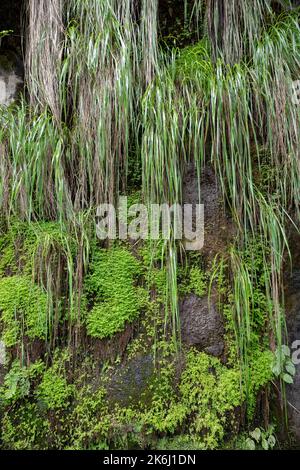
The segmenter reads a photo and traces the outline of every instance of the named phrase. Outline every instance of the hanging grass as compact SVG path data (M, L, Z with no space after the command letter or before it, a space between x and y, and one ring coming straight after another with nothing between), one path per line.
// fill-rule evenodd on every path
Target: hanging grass
M226 63L232 64L238 62L244 57L253 53L253 47L256 41L259 37L268 15L271 15L270 0L245 0L242 2L235 2L235 0L207 0L206 19L206 28L211 42L213 59L222 57Z
M298 150L299 108L292 102L292 83L299 68L299 35L298 13L283 16L274 24L264 31L260 30L260 40L251 39L251 51L239 51L244 60L229 66L226 52L210 58L210 42L205 38L198 45L187 47L161 69L144 99L143 115L144 129L142 151L144 182L144 191L150 201L158 200L170 203L182 201L182 177L184 165L189 161L196 162L200 181L201 169L205 163L212 162L219 177L224 199L230 207L239 232L241 243L247 243L249 236L261 238L266 246L271 247L271 259L264 255L265 271L265 290L272 302L272 323L275 339L271 340L280 344L283 338L282 295L282 266L284 254L288 249L285 227L290 221L288 214L292 206L298 209L299 179ZM251 297L251 271L245 271L241 261L233 258L232 270L236 284L235 293L241 355L245 357L245 338L249 337L251 327L248 321L249 310L242 296ZM261 170L261 149L268 155L268 166L273 169L272 192L263 195L256 186L255 174ZM176 298L175 271L170 263L170 299ZM172 306L173 320L177 317L176 307ZM228 38L225 44L233 44Z
M44 0L40 1L34 0L35 1L25 2L26 14L26 24L25 25L27 34L26 43L26 55L25 62L26 78L29 89L30 102L34 107L38 105L41 110L48 106L59 124L61 117L61 106L59 89L60 85L59 81L60 71L63 54L63 37L64 29L63 20L65 0Z

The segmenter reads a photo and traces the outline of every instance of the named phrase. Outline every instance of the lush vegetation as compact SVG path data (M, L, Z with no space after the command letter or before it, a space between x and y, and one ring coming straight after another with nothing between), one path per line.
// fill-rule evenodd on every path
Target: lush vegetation
M164 449L273 448L276 443L273 417L261 418L262 396L267 410L274 390L292 382L295 372L286 343L283 273L284 263L290 256L288 229L299 225L300 168L299 164L300 108L294 102L293 83L300 76L300 13L290 2L207 0L184 0L178 12L172 9L173 0L85 0L41 0L37 2L25 1L27 18L25 62L26 93L12 106L0 109L0 317L1 339L6 347L5 377L0 389L1 446L5 449L64 449L155 448ZM100 242L96 237L95 218L99 203L117 203L120 196L126 194L132 202L181 204L184 199L185 172L189 164L195 166L200 198L205 167L210 167L217 179L222 208L235 230L217 254L188 253L177 240ZM220 358L181 343L180 303L189 296L215 303L224 323L224 350ZM114 393L115 375L136 362L147 369L140 357L150 361L152 368L146 378L146 387L128 387L125 403Z

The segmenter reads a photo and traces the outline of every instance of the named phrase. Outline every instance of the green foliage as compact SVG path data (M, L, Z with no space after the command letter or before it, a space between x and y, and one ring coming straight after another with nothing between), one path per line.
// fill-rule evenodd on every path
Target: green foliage
M276 443L276 439L274 435L274 430L275 430L274 426L268 426L270 427L266 430L257 427L254 431L250 432L248 436L245 434L239 437L236 442L236 448L242 450L264 450L266 451L271 450L275 447Z
M4 37L9 35L13 33L13 30L2 30L4 31L0 31L0 39L2 39Z
M249 319L247 321L249 325L251 347L260 346L265 346L268 341L268 325L273 309L273 305L268 291L271 273L269 262L270 256L269 249L263 245L261 241L256 239L250 238L247 242L245 250L239 254L243 266L244 272L251 284L251 288L247 302L249 305Z
M236 407L242 404L244 400L243 393L241 387L241 377L239 369L228 369L222 365L218 359L210 357L203 353L198 353L192 350L188 353L186 369L184 371L181 379L180 388L182 399L190 413L194 413L195 417L189 429L191 433L198 436L203 435L202 441L207 449L216 448L224 436L227 418L227 414L234 411ZM233 414L230 418L234 419Z
M125 326L126 322L131 322L137 318L147 301L147 292L141 287L135 285L142 273L142 268L140 263L130 252L123 248L114 248L108 251L100 250L96 254L91 266L91 272L87 277L85 283L86 291L93 304L93 309L88 313L87 324L88 334L97 338L103 338L110 337L114 334L123 330Z
M282 345L276 349L273 362L272 371L276 377L281 378L285 383L290 384L294 383L294 378L296 373L296 369L291 359L291 352L288 346Z
M200 353L195 350L187 352L186 361L186 366L181 376L177 391L175 385L175 363L163 362L159 373L151 385L152 393L152 399L140 418L148 433L154 432L174 434L180 428L183 432L187 426L191 442L199 448L206 449L216 449L224 437L226 426L230 425L230 420L234 421L234 410L243 403L245 396L242 391L240 370L227 368L218 359L211 357L204 353Z
M193 266L188 270L187 277L179 284L179 290L180 294L185 295L192 293L196 294L199 297L203 297L207 292L207 275L202 269L197 266Z
M0 389L0 398L6 405L15 403L19 400L21 400L28 397L30 394L32 382L42 373L44 369L44 365L42 361L38 361L32 364L27 368L21 366L19 361L14 361L9 371L5 377L3 386Z
M186 410L184 406L177 402L176 392L174 388L175 371L174 367L174 363L168 363L164 361L160 365L161 367L157 375L149 386L151 397L150 403L145 408L141 416L141 421L149 434L157 432L167 432L173 434L179 425L183 423L186 417Z
M265 350L261 351L257 350L254 350L249 358L249 363L247 369L243 371L243 375L245 391L247 396L247 409L250 420L253 416L253 414L255 409L257 397L257 393L263 388L267 386L274 377L272 370L272 366L274 358L273 353L269 350Z
M197 436L193 436L189 434L185 434L170 438L163 438L159 440L156 446L156 450L168 450L183 451L204 450L205 446L197 438Z
M148 382L147 390L140 393L139 400L126 407L110 401L109 391L83 374L81 369L79 379L70 384L66 376L69 358L67 354L55 355L52 366L44 372L42 363L36 363L27 370L14 365L5 382L4 392L8 404L12 405L10 413L4 412L3 423L4 443L7 448L18 448L27 440L26 448L35 448L90 449L126 448L132 446L157 448L154 437L159 436L163 439L157 444L160 449L176 449L183 445L182 449L216 449L222 444L227 430L235 431L237 415L235 410L245 404L246 394L242 375L238 366L228 367L218 359L193 349L185 353L185 368L179 372L179 365L174 344L159 340L157 347L157 370ZM271 362L269 352L253 358L251 365L252 396L254 401L257 393L270 379ZM108 384L106 373L104 369L100 382ZM31 415L35 429L27 427ZM18 435L13 432L13 426L16 426ZM24 421L19 423L20 416ZM34 398L35 402L28 402Z
M4 413L2 421L1 436L2 448L8 450L39 450L47 448L47 438L49 430L49 424L40 413L37 403L24 402L26 403L20 405L20 407L14 410L10 409Z
M4 276L8 270L11 274L16 274L15 248L13 242L13 240L9 236L2 234L1 233L0 242L0 251L1 255L0 260L0 277Z
M209 46L206 38L193 45L187 47L180 51L178 57L176 61L176 73L181 81L189 80L193 81L198 79L199 73L204 73L211 72L212 66L209 51Z
M43 340L47 338L48 327L47 316L47 297L44 291L32 282L30 278L23 276L13 276L0 279L0 301L1 321L3 328L3 339L7 347L15 345L24 335L31 339L37 338Z
M94 391L90 386L83 386L76 394L74 408L69 419L69 425L71 429L71 448L77 450L88 449L101 450L108 449L108 438L112 423L109 413L105 390L102 387Z
M65 376L65 372L59 364L55 363L52 367L45 371L41 382L38 386L36 390L36 396L38 400L46 410L58 410L67 409L69 405L74 392L74 387L72 384L68 384Z

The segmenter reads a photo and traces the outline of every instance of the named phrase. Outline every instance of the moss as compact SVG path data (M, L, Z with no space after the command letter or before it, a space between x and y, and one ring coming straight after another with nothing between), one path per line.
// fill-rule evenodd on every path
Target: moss
M210 449L217 448L224 437L226 428L232 425L235 409L243 404L245 397L241 385L241 376L239 368L228 368L217 359L195 350L190 350L186 356L186 366L179 379L178 385L176 387L176 363L167 355L171 352L168 347L159 363L159 367L157 375L149 385L152 395L150 401L133 412L138 429L137 421L146 435L161 434L174 435L180 430L190 436L190 441L194 443L195 448ZM124 411L122 416L129 416Z
M26 223L19 221L13 220L11 226L6 232L1 234L0 241L0 251L1 255L0 262L0 277L4 276L8 273L32 275L37 269L37 267L45 272L50 262L50 255L54 258L56 253L56 259L59 255L63 255L71 261L72 257L76 254L76 240L71 233L68 233L67 228L63 229L58 223L53 222ZM52 262L55 264L53 258Z
M70 353L67 349L63 350L58 349L54 351L53 360L51 367L44 371L40 382L35 391L35 396L45 410L56 410L67 409L75 391L75 388L73 384L69 384L67 378L67 373L70 363Z
M203 297L207 293L208 287L208 276L199 266L193 266L188 269L188 271L180 281L179 287L179 291L182 296L187 295L193 293L199 297Z
M244 395L241 386L241 379L240 370L235 368L231 369L221 364L219 360L202 353L192 350L188 353L186 368L181 378L180 389L182 400L189 411L194 417L190 427L190 432L198 436L203 436L198 438L207 449L217 448L224 437L226 427L234 416L234 410L244 402Z
M10 450L39 450L47 448L47 437L49 430L49 424L41 414L38 405L35 403L26 402L16 409L11 409L4 414L2 421L1 436L2 448Z
M8 269L11 274L16 274L15 259L15 248L11 240L10 240L6 237L1 237L0 240L0 251L1 255L0 262L0 277L4 276L6 273Z
M48 327L47 316L47 294L39 287L31 282L30 278L23 276L13 276L0 279L0 301L1 321L3 329L3 339L7 347L14 346L24 335L31 339L46 339Z
M136 354L151 354L152 352L155 357L159 343L159 339L165 337L165 329L166 325L165 308L167 300L167 270L163 261L163 242L161 240L154 244L145 241L139 248L138 255L141 260L145 281L145 287L149 294L149 299L145 305L144 312L139 324L139 335L128 345L127 352L129 358L133 358Z
M84 296L78 294L77 272L75 275L75 266L78 267L79 247L78 235L72 228L69 232L66 227L62 228L59 223L51 222L30 223L13 220L11 226L2 232L0 238L0 281L3 288L0 292L3 298L5 287L17 290L21 289L23 301L18 302L18 296L15 300L20 306L16 305L17 309L16 316L12 320L12 310L7 311L7 315L3 315L3 320L9 328L5 327L7 339L6 343L11 346L17 342L20 336L20 331L31 338L36 338L50 340L50 334L54 322L57 324L69 320L77 325L84 321L86 309L86 300ZM31 312L28 316L28 321L32 326L27 331L21 323L24 319L23 311L29 310L23 306L27 301L27 305L32 303ZM40 301L41 305L38 322L31 320L34 309ZM27 295L23 293L26 288L29 290ZM88 259L85 252L81 254ZM47 297L43 299L43 292ZM37 323L37 329L33 324ZM11 301L6 299L6 303Z
M70 448L75 450L88 449L108 449L108 440L112 417L109 412L105 389L100 388L96 391L93 391L90 386L84 386L77 392L75 400L75 406L70 416L69 421L71 427Z
M228 367L219 360L194 349L186 352L184 370L179 374L178 363L173 344L160 341L158 345L157 368L156 372L148 382L148 389L140 395L140 399L126 406L111 402L108 397L109 389L105 390L102 385L96 385L93 379L94 371L90 377L85 377L81 368L79 378L70 384L67 377L68 363L67 356L55 356L52 366L44 372L40 365L36 366L30 377L34 377L34 381L30 380L30 395L27 384L19 381L26 393L19 394L13 402L10 415L4 412L4 421L5 445L9 448L17 448L27 438L33 448L82 449L104 449L113 448L122 449L131 447L169 449L198 449L215 449L221 446L228 430L232 436L237 428L237 409L245 403L247 396L239 366ZM258 392L271 378L269 352L266 351L252 358L250 366L252 387L248 392L254 400ZM47 433L41 442L28 426L28 414L32 414L38 430L42 422ZM105 384L106 370L101 373L101 383ZM32 388L37 377L40 381L33 392ZM24 371L17 371L18 377L24 378ZM29 404L29 397L35 398L36 402ZM20 416L25 419L23 423L17 422ZM13 432L14 424L18 423L15 429L18 435Z
M19 400L22 400L30 395L32 384L42 373L45 367L44 363L40 360L32 364L28 367L21 366L19 361L15 360L12 365L5 377L3 386L0 389L0 400L2 404L6 405L11 405L15 403Z
M272 378L271 366L272 362L272 354L267 350L253 357L250 365L251 377L248 393L238 364L234 367L228 367L222 364L218 359L192 349L186 355L186 365L179 382L177 394L174 388L174 370L171 365L165 368L154 388L153 400L150 407L144 414L142 418L151 431L173 433L180 429L184 432L187 428L191 440L196 448L213 449L220 447L228 429L238 428L236 420L236 409L244 404L247 398L255 403L258 391L268 383Z
M188 434L181 435L169 438L164 438L159 440L156 446L156 450L165 450L172 451L170 450L186 451L199 450L203 450L205 446L197 440L197 436L192 436Z
M72 385L68 385L66 378L58 371L56 367L52 367L45 372L42 380L37 389L36 394L38 400L42 402L43 406L47 409L52 410L57 410L69 407L70 399L74 391L74 387Z
M266 350L260 351L255 349L250 357L248 375L248 379L246 382L247 404L247 410L250 421L253 417L257 401L257 395L260 390L268 385L274 377L272 370L272 366L274 359L274 355L271 350Z
M96 253L91 266L91 271L85 281L85 290L89 299L93 306L87 317L87 331L90 336L103 339L104 338L110 337L124 329L126 322L131 322L136 319L147 302L148 294L144 288L136 286L138 280L142 273L142 265L130 252L123 248L116 248L109 250L100 250Z

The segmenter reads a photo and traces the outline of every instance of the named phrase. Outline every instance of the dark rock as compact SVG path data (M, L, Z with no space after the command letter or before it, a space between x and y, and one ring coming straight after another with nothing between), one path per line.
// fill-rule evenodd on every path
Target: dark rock
M200 298L193 294L191 294L181 301L180 306L181 331L182 341L189 346L195 346L209 354L219 357L222 356L224 349L224 325L221 315L218 311L216 303L212 297L209 302L208 297Z
M206 166L201 173L200 183L196 168L194 164L190 164L186 166L183 182L183 202L187 204L198 204L200 199L200 203L204 205L204 245L201 251L208 260L213 260L216 254L225 252L234 237L236 229L231 219L226 212L223 206L221 189L214 171L212 167ZM200 198L199 196L199 185L200 187Z

